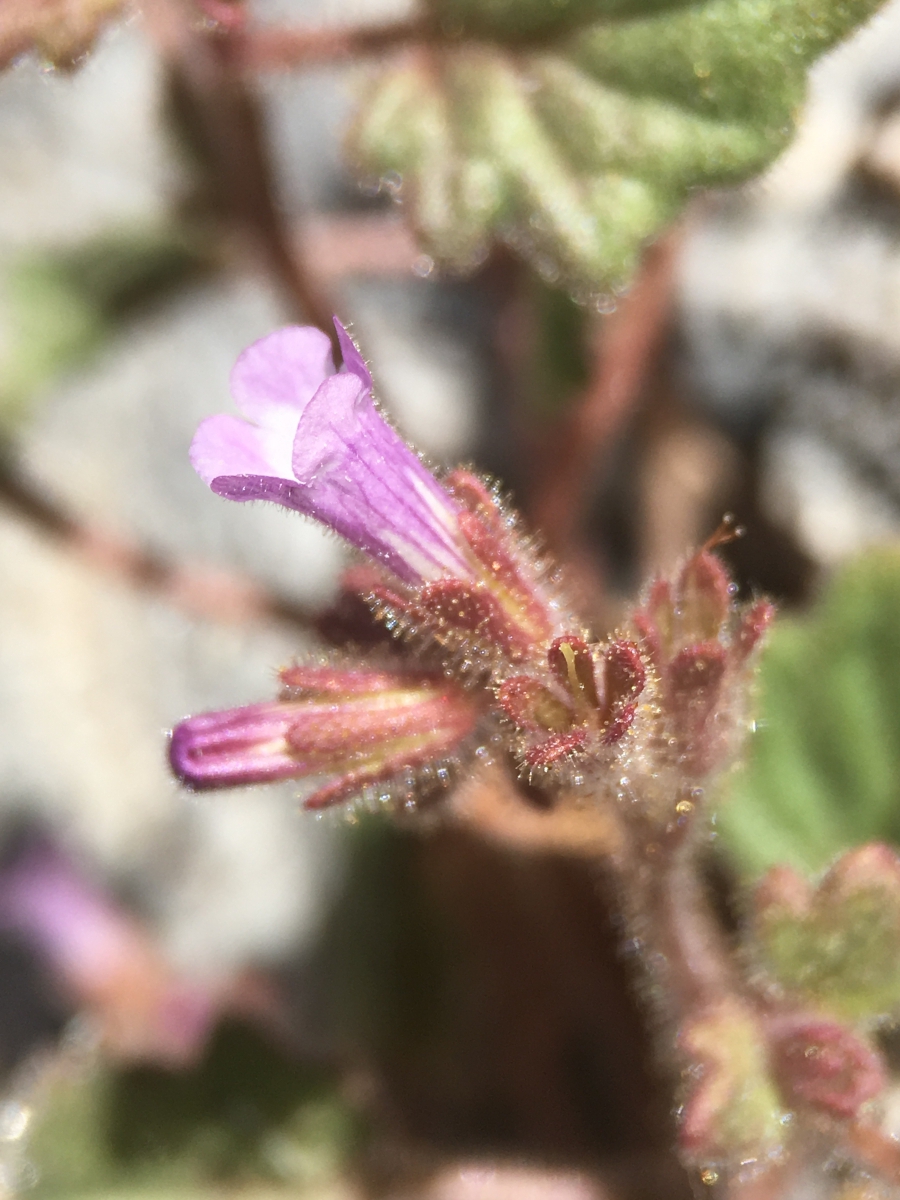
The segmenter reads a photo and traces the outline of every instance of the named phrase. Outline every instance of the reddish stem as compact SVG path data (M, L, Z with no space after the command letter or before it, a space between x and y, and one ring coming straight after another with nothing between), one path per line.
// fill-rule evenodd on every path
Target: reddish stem
M643 820L632 822L632 852L624 868L621 884L634 907L632 920L651 960L660 955L659 966L666 995L666 1009L678 1024L727 996L739 995L744 991L697 869L694 830L696 813L683 817L665 833Z
M84 561L115 576L135 588L157 595L197 615L224 622L271 619L310 629L314 623L313 617L292 598L269 590L259 582L203 565L187 565L171 560L154 550L81 520L62 505L48 496L43 488L16 468L6 455L0 454L0 503L10 512L62 546L80 555Z
M282 27L243 29L235 37L235 57L239 68L251 71L283 70L380 54L390 50L435 39L438 35L431 24L422 17L373 25L292 29Z
M245 84L234 55L240 40L198 27L182 0L145 0L146 22L168 61L188 112L187 116L208 161L219 195L233 223L246 235L284 291L296 315L323 328L339 351L332 323L333 305L310 275L291 243L290 234L275 203L275 180L266 145L261 109L256 97Z
M674 266L683 235L683 223L673 228L648 250L635 281L617 309L599 328L593 351L593 377L558 434L555 447L544 457L548 466L534 506L535 521L559 553L571 546L590 494L596 464L616 436L629 412L635 407L657 363L669 332L674 290Z

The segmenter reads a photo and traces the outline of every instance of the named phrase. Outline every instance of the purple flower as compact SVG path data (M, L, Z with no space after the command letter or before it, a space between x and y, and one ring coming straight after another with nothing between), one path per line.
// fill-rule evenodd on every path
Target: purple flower
M341 324L335 320L344 360L343 370L335 374L329 339L314 327L286 327L254 343L239 357L231 376L231 392L244 417L222 414L206 419L198 429L191 447L191 461L200 476L217 494L238 501L269 500L313 517L394 572L402 581L416 585L449 575L469 579L474 574L457 524L458 506L376 409L372 394L372 379L361 356Z
M102 972L120 957L129 939L126 923L107 897L77 871L73 863L48 842L42 841L34 845L0 876L0 927L14 929L28 936L64 975Z
M229 710L204 713L186 719L174 727L170 747L170 761L177 777L193 788L209 788L278 781L298 776L304 772L290 748L287 735L298 719L297 707L274 701Z
M194 1060L202 1050L216 1015L217 995L208 985L177 976L149 932L46 837L37 837L0 871L0 928L20 934L41 954L72 1001L98 1017L107 1049L128 1059L147 1059L177 1066Z
M367 783L388 781L407 770L450 757L475 728L481 710L466 691L438 676L364 668L297 664L281 671L283 689L279 700L188 717L171 732L170 762L177 777L196 790L319 776L326 780L305 798L306 807L323 807L360 791Z

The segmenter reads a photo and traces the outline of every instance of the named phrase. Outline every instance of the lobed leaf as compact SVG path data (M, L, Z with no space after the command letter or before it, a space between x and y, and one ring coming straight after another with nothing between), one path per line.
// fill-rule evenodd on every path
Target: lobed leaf
M772 631L760 663L759 730L751 740L748 765L734 780L717 819L720 836L742 871L752 876L781 861L810 874L820 871L845 848L872 839L900 843L900 627L900 554L894 549L879 549L846 566L832 581L807 617L782 620Z
M895 1014L900 1008L900 860L889 848L875 844L849 852L836 862L813 893L798 903L799 888L784 888L785 868L775 868L758 888L753 934L757 961L765 973L792 997L845 1020L871 1022Z
M439 34L435 42L382 67L364 99L348 142L351 155L362 173L381 180L405 202L425 250L453 270L472 269L498 240L516 249L550 282L562 281L581 299L622 285L633 271L642 243L674 217L692 188L738 181L759 172L785 144L803 97L807 66L874 11L874 0L717 0L688 5L622 0L428 0Z
M0 6L0 67L4 67L20 55L34 51L51 64L70 68L89 51L105 25L123 6L123 0L5 0Z
M684 1154L697 1161L751 1162L770 1158L782 1152L786 1135L784 1104L770 1072L765 1040L751 1013L734 1001L724 1001L686 1024L680 1035L680 1045L692 1064L687 1074L689 1081L681 1110L680 1144Z

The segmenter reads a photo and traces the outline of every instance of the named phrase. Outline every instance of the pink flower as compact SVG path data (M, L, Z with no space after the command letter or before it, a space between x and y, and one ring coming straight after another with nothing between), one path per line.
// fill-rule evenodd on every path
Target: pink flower
M196 1060L202 1051L217 1014L220 999L208 985L186 979L175 972L148 931L49 840L42 837L31 842L0 874L0 928L18 932L43 956L72 1000L98 1017L107 1049L124 1058L180 1065Z
M480 713L469 693L440 677L415 672L297 665L281 671L283 690L279 700L189 717L174 727L169 756L175 775L195 790L324 775L330 778L305 799L307 808L320 808L359 792L366 784L386 782L403 773L452 756L474 730Z
M372 379L361 356L341 324L335 320L344 360L343 370L335 372L328 337L314 327L287 327L254 343L239 357L231 376L231 390L242 417L221 413L200 424L191 447L191 463L215 493L236 501L268 500L314 517L413 586L448 575L468 579L473 573L457 523L459 507L380 414L372 397Z

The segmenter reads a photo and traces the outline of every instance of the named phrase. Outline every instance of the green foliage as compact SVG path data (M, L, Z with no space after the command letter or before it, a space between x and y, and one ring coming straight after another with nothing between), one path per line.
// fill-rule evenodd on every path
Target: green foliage
M753 875L780 861L810 873L818 872L845 848L873 838L900 844L900 556L895 549L883 549L867 554L837 574L808 616L778 621L761 658L760 729L751 740L748 766L735 778L718 816L718 829L742 870Z
M756 960L765 972L793 997L845 1020L866 1022L890 1016L900 1008L900 860L886 846L874 844L850 852L837 861L814 892L787 868L775 868L763 881L757 892L753 936Z
M45 251L18 256L0 269L0 289L6 329L0 360L0 425L11 426L28 410L29 404L60 374L83 363L136 307L184 281L191 274L210 265L211 257L208 249L170 230L122 232L100 237L75 248L54 252Z
M681 1046L701 1068L690 1084L684 1100L681 1135L682 1147L690 1156L701 1160L735 1160L770 1157L782 1151L785 1136L784 1105L770 1073L765 1044L751 1014L735 1002L723 1002L686 1026L681 1033Z
M631 0L534 0L425 0L426 7L436 20L440 29L454 36L487 37L509 42L527 42L553 35L628 9Z
M495 239L524 255L551 282L562 281L580 298L622 285L633 271L642 242L675 216L692 188L734 182L758 172L784 145L803 95L806 69L815 58L875 11L873 0L712 0L687 6L642 0L429 0L441 35L429 53L383 67L364 98L349 143L360 171L380 179L405 202L425 249L452 269L467 270L480 263Z
M879 905L880 896L874 894L857 898L840 913L817 913L798 920L785 915L768 923L764 940L766 965L770 973L789 991L804 995L809 1002L848 1019L857 1020L892 1013L900 1003L900 940L895 919Z
M252 1189L266 1186L274 1196L283 1187L293 1196L315 1195L338 1178L359 1145L362 1129L340 1098L328 1074L290 1059L245 1026L231 1025L219 1029L202 1063L181 1073L152 1067L98 1070L90 1079L71 1079L57 1083L28 1152L39 1170L39 1181L31 1193L36 1200L139 1196L203 1197L221 1194L223 1186Z

